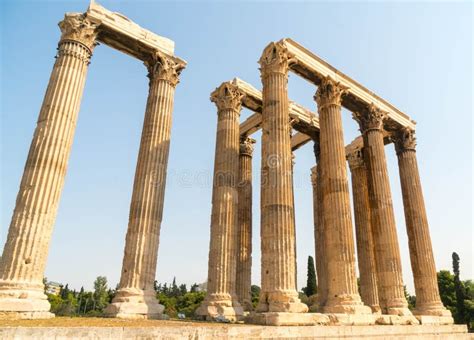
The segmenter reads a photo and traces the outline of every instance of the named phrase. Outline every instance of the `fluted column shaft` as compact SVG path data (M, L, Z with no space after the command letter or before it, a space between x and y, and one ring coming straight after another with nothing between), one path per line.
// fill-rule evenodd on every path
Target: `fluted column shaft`
M357 284L355 272L355 253L352 226L350 203L341 113L341 97L346 90L340 85L328 77L324 79L319 86L315 96L318 106L320 125L320 152L321 184L325 239L325 248L327 260L327 273L328 295L324 311L331 313L370 313L370 309L362 304L357 288Z
M232 320L242 314L242 308L239 303L236 295L235 288L237 257L236 245L237 239L238 213L238 193L239 163L239 120L242 94L232 84L224 83L212 93L211 99L218 106L218 119L216 140L212 202L211 229L208 271L207 295L196 314L210 318L222 315Z
M252 310L251 291L251 277L252 255L252 157L254 140L250 138L246 138L240 142L239 173L238 200L238 217L237 240L237 262L236 285L236 293L243 308L247 311Z
M317 306L314 307L321 311L327 299L328 288L327 281L327 261L325 248L324 235L325 235L323 221L322 201L321 178L321 167L317 165L311 169L311 178L313 189L313 204L314 226L315 249L316 267L318 283ZM319 140L314 142L314 151L317 164L319 164L320 158L320 153Z
M160 231L163 213L164 198L171 131L172 116L175 88L178 82L178 76L184 65L178 64L172 59L160 52L156 52L150 61L145 62L149 72L149 90L133 187L120 283L117 293L107 312L123 318L143 316L149 318L158 317L164 308L158 304L154 287Z
M29 151L0 265L0 311L23 313L17 317L49 317L53 315L47 312L50 307L43 292L43 280L50 240L63 187L88 67L95 43L96 27L81 14L68 14L59 25L62 32L55 63L51 74ZM36 312L44 315L32 315Z
M258 312L307 312L307 306L301 303L296 290L295 263L296 259L292 169L292 157L290 139L289 105L287 89L288 77L288 56L284 47L277 43L271 43L264 51L260 60L263 89L262 131L261 196L261 283L262 287L258 308Z
M411 315L404 293L400 253L394 214L383 139L383 121L386 115L372 104L366 111L354 113L354 117L359 123L363 133L365 158L368 173L369 197L374 244L379 298L380 306L383 314Z
M351 172L354 213L357 247L358 263L360 278L360 292L362 300L367 306L371 307L372 311L376 313L380 312L377 287L377 275L375 266L374 247L371 224L369 197L368 192L367 171L363 157L363 150L356 150L353 154L348 155L348 159Z
M450 316L450 313L443 305L440 298L437 280L437 275L427 217L418 167L416 155L416 140L414 135L414 131L403 129L395 135L395 143L398 159L399 171L404 207L406 225L409 243L410 257L414 280L416 297L416 305L415 314L422 315Z

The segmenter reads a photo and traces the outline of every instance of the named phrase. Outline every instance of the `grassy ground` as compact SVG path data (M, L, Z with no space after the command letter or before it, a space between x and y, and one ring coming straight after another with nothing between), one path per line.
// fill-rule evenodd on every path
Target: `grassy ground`
M0 327L158 327L171 326L175 327L184 326L203 326L201 325L220 327L224 325L221 323L203 322L186 320L126 320L110 318L105 318L71 317L55 317L55 318L43 320L0 320Z

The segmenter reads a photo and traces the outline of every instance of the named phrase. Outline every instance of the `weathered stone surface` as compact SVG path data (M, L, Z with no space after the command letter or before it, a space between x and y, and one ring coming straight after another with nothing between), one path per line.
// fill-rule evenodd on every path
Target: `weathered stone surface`
M341 98L346 90L333 80L329 78L325 78L318 88L315 97L317 102L320 119L320 161L318 167L320 167L321 185L318 189L322 191L322 204L325 246L327 261L327 281L328 289L327 300L324 307L324 313L372 314L370 308L364 306L358 293L355 271L355 255L347 174L341 113Z
M446 323L450 318L452 323L451 313L443 305L440 298L433 251L424 201L416 156L416 142L414 131L407 129L401 129L393 137L398 158L399 170L407 231L409 243L410 256L415 286L416 302L416 307L414 314L418 315L437 316L442 317L438 319ZM425 318L419 320L436 320L436 318Z
M376 315L370 314L351 314L345 313L343 314L339 313L337 314L325 314L329 317L331 326L332 325L357 326L374 325L376 322Z
M245 311L253 310L251 298L251 277L252 255L252 156L255 140L246 136L246 138L241 139L240 145L239 168L238 199L238 223L236 236L237 238L236 293L240 303Z
M238 201L239 157L239 120L242 95L236 87L228 83L224 83L211 94L211 99L216 105L218 109L218 120L216 141L212 203L210 247L209 253L208 274L207 294L205 299L197 310L195 314L210 320L220 316L232 321L239 319L243 314L243 309L238 301L235 289L237 257L237 251Z
M120 14L111 12L92 2L86 13L67 13L59 25L62 33L54 66L42 106L28 156L7 240L0 263L0 318L49 318L53 316L49 311L50 307L43 290L43 280L49 244L64 181L88 66L97 41L105 42L131 55L137 56L146 62L150 76L150 90L139 158L137 166L120 288L112 305L108 309L109 315L131 318L144 317L158 317L163 308L157 303L153 286L155 275L159 230L162 217L163 200L169 145L173 94L180 72L186 63L173 55L174 44L171 40L157 36L143 29ZM150 214L145 217L144 210Z
M426 315L415 315L415 316L420 323L420 324L425 325L452 325L454 322L453 317L449 315L450 316L446 316Z
M261 325L274 326L303 326L326 325L330 323L330 319L327 315L316 313L308 313L300 314L302 313L280 312L266 312L264 313L252 313L245 319L246 323L257 324Z
M185 67L158 51L146 64L149 72L149 91L134 182L121 276L118 291L112 302L104 312L109 316L124 318L159 318L164 308L158 302L154 288L161 223L162 219L166 178L171 132L171 125L175 87L178 82L179 73Z
M376 102L377 107L386 112L388 119L387 123L394 126L400 126L414 129L416 123L407 115L376 94L349 77L345 74L298 43L289 38L285 38L277 42L284 47L292 57L291 70L311 83L320 84L324 78L329 77L334 78L342 86L347 88L347 95L342 98L342 105L351 112L358 111L362 108Z
M396 226L385 154L383 138L383 124L386 114L372 104L366 110L354 113L354 117L358 122L364 138L364 150L368 176L369 192L369 199L371 211L371 225L373 231L379 300L382 313L386 314L404 316L412 316L405 298L400 255Z
M288 110L289 106L287 89L288 79L288 56L282 47L272 43L266 47L260 59L261 73L263 88L262 132L261 197L261 292L257 312L280 312L303 313L308 310L307 306L300 301L296 289L296 270L295 266L296 256L293 191L292 156L290 146L290 120Z
M378 315L376 319L376 323L380 325L419 325L419 320L418 322L417 318L412 315L406 315L386 314L381 314L383 315Z
M158 35L148 30L141 27L126 17L122 14L110 11L91 0L86 14L88 19L100 27L99 41L100 41L120 51L145 61L148 58L151 51L159 51L173 57L175 44L172 40Z
M327 275L327 261L325 247L325 238L323 208L322 194L321 185L322 178L320 173L322 168L317 165L311 169L311 180L313 188L313 204L314 226L315 248L317 279L317 287L318 289L316 302L310 306L310 311L322 311L327 299L328 290ZM319 164L320 158L320 154L319 139L314 142L314 151L317 164Z
M62 34L55 63L50 78L27 159L17 198L16 204L0 264L0 317L9 318L8 313L20 318L48 318L54 316L49 312L50 306L43 291L43 279L49 245L65 177L87 71L96 37L96 26L85 19L83 15L66 15L64 20L59 24Z
M408 340L426 339L435 340L464 340L473 339L472 335L467 333L466 325L461 325L399 326L388 325L384 326L328 326L324 325L308 326L284 326L232 325L179 322L168 322L163 326L160 321L156 321L156 327L14 327L0 327L0 338L8 340L19 339L112 339L164 339L168 340L189 339L318 339L336 339L347 338L351 339Z
M380 313L377 285L377 275L375 266L374 249L372 231L368 190L367 172L363 155L363 149L356 150L347 156L351 172L354 213L356 234L358 261L360 280L360 292L362 300L366 306L371 307L373 313Z

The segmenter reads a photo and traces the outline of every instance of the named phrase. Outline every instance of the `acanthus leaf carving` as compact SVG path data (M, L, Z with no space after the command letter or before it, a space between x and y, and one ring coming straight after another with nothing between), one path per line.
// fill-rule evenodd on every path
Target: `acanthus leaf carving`
M348 88L337 82L330 77L328 76L323 78L318 88L314 97L318 105L318 111L330 105L341 106L342 97L347 91Z
M294 62L295 59L290 55L284 43L280 41L281 42L272 42L265 48L259 61L260 67L261 72L263 76L270 73L281 73L287 75L289 68L290 64Z
M256 140L252 138L248 137L243 137L240 142L240 155L245 155L252 156L254 149L254 145L256 142Z
M148 77L152 80L164 80L170 83L174 88L179 82L179 76L181 72L185 67L185 64L181 61L165 54L159 51L155 51L151 56L149 60L145 61L144 63L148 70Z
M395 145L397 155L402 153L402 152L411 150L412 151L416 151L416 147L417 143L416 140L415 131L411 129L405 127L400 129L393 134L391 138Z
M98 32L98 25L94 23L87 18L86 14L80 13L67 13L62 21L58 25L62 33L61 37L61 41L75 41L79 42L88 48L91 54L93 49L96 44L96 39Z
M382 130L384 122L387 117L387 113L375 106L372 102L367 109L357 112L353 112L353 117L359 124L361 133L364 133L371 130Z
M241 105L243 96L242 92L234 85L229 82L222 83L215 91L214 90L211 94L210 100L216 104L218 110L222 110L231 109L237 111L239 114L241 110Z

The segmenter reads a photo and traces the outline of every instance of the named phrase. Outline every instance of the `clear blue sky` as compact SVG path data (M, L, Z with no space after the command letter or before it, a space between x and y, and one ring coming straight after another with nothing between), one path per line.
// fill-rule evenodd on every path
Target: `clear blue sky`
M188 61L176 93L167 189L158 259L157 280L169 283L175 275L178 281L189 284L206 281L211 201L211 178L213 165L216 123L216 108L209 100L209 93L222 82L237 76L261 89L257 62L264 48L270 41L291 37L408 114L418 122L418 158L438 269L451 269L451 252L459 252L463 279L473 278L472 179L472 27L472 3L364 3L270 2L246 3L201 2L101 1L102 6L125 15L143 27L175 41L177 55ZM75 288L90 288L96 275L105 275L113 287L119 279L135 167L148 87L145 67L139 62L106 46L97 46L89 71L66 181L51 244L46 274L49 279L69 284ZM0 248L4 244L31 138L53 63L60 32L57 24L66 12L84 12L88 1L2 1L0 5L1 40L1 165ZM314 255L312 198L309 169L315 164L311 146L307 145L296 152L295 181L298 269L298 289L305 285L307 255ZM404 279L410 291L413 287L396 159L393 146L386 148L403 263ZM254 251L253 282L260 284L259 212L259 192L260 136L257 132L257 148L254 159ZM290 98L313 110L315 87L291 74L289 87ZM358 133L356 124L344 110L345 142L349 143ZM250 114L244 111L242 120Z

